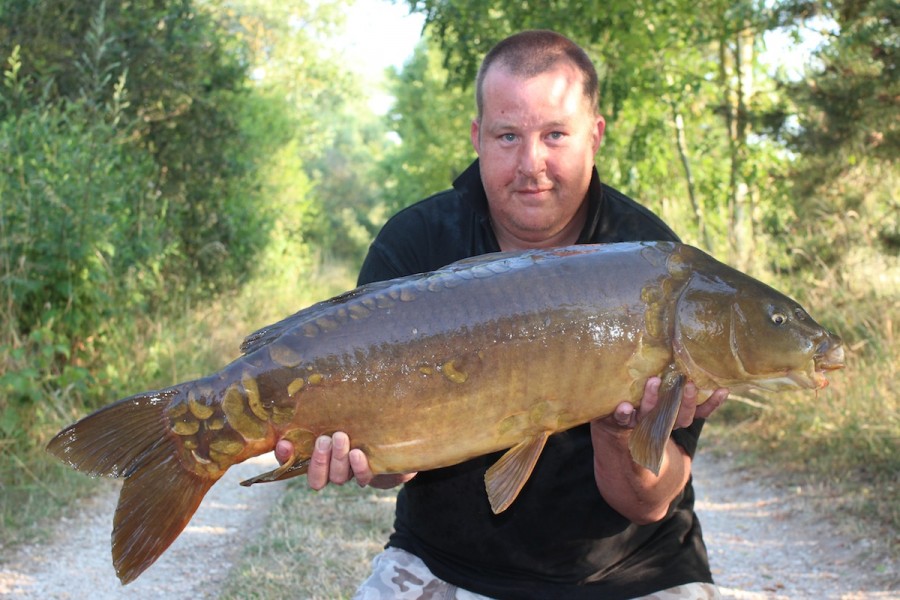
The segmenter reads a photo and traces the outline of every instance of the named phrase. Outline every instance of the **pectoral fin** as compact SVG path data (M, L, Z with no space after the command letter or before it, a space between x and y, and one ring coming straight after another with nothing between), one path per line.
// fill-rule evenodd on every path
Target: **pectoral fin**
M686 379L684 375L673 370L666 373L663 377L659 392L659 399L657 404L638 424L632 433L629 443L629 448L633 458L637 463L658 475L660 470L667 442L670 436L681 405L683 390Z
M499 514L508 508L515 499L530 476L549 436L549 432L543 432L532 437L527 438L509 450L493 465L488 469L485 475L485 483L489 501L493 512Z

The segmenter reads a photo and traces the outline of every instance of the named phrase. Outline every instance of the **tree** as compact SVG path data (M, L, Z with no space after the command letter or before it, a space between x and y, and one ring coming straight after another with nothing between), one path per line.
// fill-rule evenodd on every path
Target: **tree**
M821 173L821 177L834 176L840 165L853 165L863 158L883 162L894 162L900 154L900 125L895 117L900 99L900 67L897 63L900 52L897 41L900 12L895 3L884 0L864 0L805 4L807 11L799 14L796 28L815 16L820 23L832 23L833 30L826 33L826 43L820 47L802 80L785 83L796 106L801 107L799 129L791 138L793 147L807 156L830 157L831 167Z
M268 175L267 194L272 211L268 215L278 230L286 254L303 254L300 244L314 244L321 252L359 262L374 232L373 222L381 220L380 177L374 174L386 145L384 123L372 113L360 81L337 49L330 48L327 39L340 30L348 1L309 2L302 0L274 3L257 0L229 4L238 25L237 35L248 44L255 89L274 103L273 110L283 116L282 123L270 132L285 144L266 168Z
M783 236L793 241L782 266L832 268L854 261L857 267L846 272L848 277L863 270L858 265L874 264L883 278L890 279L890 272L900 273L900 208L896 193L900 177L896 164L900 153L900 126L896 117L900 98L897 33L900 11L895 3L881 0L785 3L780 18L794 30L814 26L823 35L823 42L816 50L802 77L782 82L796 118L782 121L777 131L797 155L791 176L798 214L815 215L818 224L814 233L795 220L782 223Z
M383 164L385 187L383 193L386 207L391 213L426 196L448 188L453 180L476 158L469 138L470 124L475 115L475 101L472 89L453 82L448 71L441 65L441 55L430 37L426 36L418 45L413 55L400 72L393 71L390 78L392 92L396 100L389 114L390 124L398 139L386 154Z
M123 3L90 2L11 0L0 7L0 57L5 61L14 47L22 47L21 79L28 82L27 95L57 106L76 101L99 104L113 93L113 85L124 77L128 99L119 119L134 127L128 145L152 157L157 169L151 185L166 223L163 235L172 252L168 260L168 274L181 278L181 289L215 289L234 283L233 275L245 269L265 239L265 223L258 220L247 190L255 185L253 160L243 150L246 144L234 118L246 96L246 56L243 46L226 35L211 6L186 0L140 1Z

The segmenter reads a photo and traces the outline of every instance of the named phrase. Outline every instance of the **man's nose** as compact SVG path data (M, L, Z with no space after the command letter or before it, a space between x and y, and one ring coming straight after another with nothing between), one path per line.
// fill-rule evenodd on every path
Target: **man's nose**
M538 139L521 144L518 163L520 172L527 177L534 177L545 170L546 160L546 148Z

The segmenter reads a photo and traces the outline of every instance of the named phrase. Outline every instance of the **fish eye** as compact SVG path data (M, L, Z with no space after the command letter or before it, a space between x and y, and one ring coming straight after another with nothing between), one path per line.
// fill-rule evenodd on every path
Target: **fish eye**
M780 313L774 313L771 317L772 322L777 326L784 324L788 318L786 316Z

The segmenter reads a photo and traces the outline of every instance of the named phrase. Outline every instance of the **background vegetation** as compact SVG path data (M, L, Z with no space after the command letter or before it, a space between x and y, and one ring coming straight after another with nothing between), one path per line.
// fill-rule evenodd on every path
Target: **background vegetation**
M447 185L474 157L468 141L474 71L485 50L508 33L527 27L552 27L585 44L601 69L601 103L609 128L597 162L605 180L656 210L687 240L791 294L846 339L849 369L832 376L833 385L823 392L732 401L711 424L710 439L758 464L824 485L842 508L895 529L900 523L896 475L900 470L898 405L890 386L898 377L897 323L900 316L900 203L898 199L898 8L888 0L749 2L555 0L538 11L518 1L410 0L409 7L426 15L426 34L405 67L388 74L395 103L387 115L372 114L358 79L328 41L352 6L348 0L266 2L262 0L135 0L131 1L9 0L0 4L0 421L0 546L30 534L28 525L64 506L89 486L46 458L41 448L59 427L115 398L213 370L235 355L234 338L349 285L368 241L388 214ZM820 40L800 73L761 60L774 31L796 42Z

